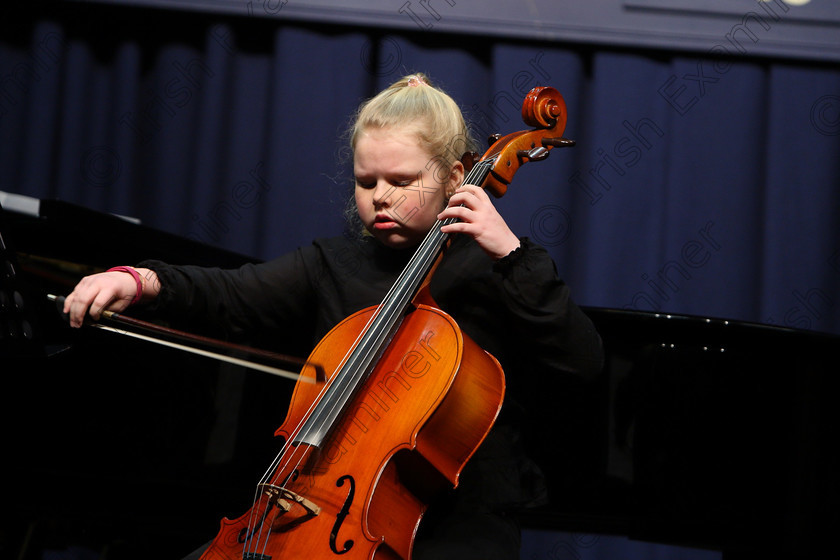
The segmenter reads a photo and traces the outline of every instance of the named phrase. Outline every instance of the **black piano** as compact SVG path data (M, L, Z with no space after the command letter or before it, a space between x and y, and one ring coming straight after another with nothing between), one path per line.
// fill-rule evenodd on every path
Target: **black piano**
M251 259L147 228L134 222L57 201L40 201L35 212L0 211L2 286L0 293L5 483L1 494L5 519L0 530L0 558L41 559L46 551L87 550L115 559L179 558L216 534L219 519L246 511L256 482L276 451L270 448L273 430L282 422L292 387L289 381L91 329L69 330L45 294L66 293L79 277L93 271L150 257L202 265L237 266ZM587 308L604 339L608 359L602 376L589 386L537 388L544 400L529 432L528 447L548 476L550 503L521 513L525 528L624 536L634 539L721 551L723 558L814 557L839 524L840 414L837 407L840 336L712 318Z
M544 451L541 463L549 468L552 494L549 506L525 514L526 524L543 529L560 528L570 532L623 535L639 540L720 551L723 558L815 558L831 543L840 518L840 409L835 402L840 388L840 336L721 319L587 307L604 341L608 361L599 382L581 392L579 406L570 406L569 424L578 427L564 437L563 454L579 453L571 458Z

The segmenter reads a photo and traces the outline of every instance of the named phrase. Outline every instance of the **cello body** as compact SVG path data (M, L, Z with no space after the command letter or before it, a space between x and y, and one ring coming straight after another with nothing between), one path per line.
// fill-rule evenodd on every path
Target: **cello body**
M489 431L502 405L505 379L497 361L462 333L450 315L423 304L410 311L350 406L319 449L302 443L286 447L293 460L281 462L273 476L289 494L279 493L271 498L286 501L289 506L273 504L271 500L257 500L263 507L234 520L222 519L221 531L201 559L282 558L410 559L413 541L428 499L446 485L457 486L459 473ZM349 317L330 331L310 355L309 363L321 365L325 371L337 371L346 349L368 322L375 309L370 307ZM293 394L288 415L276 434L290 443L295 429L322 392L317 369L307 364L301 374L316 383L299 382ZM240 552L258 532L265 535L244 554ZM306 504L296 503L290 495L305 496ZM257 490L270 496L274 489L262 487Z

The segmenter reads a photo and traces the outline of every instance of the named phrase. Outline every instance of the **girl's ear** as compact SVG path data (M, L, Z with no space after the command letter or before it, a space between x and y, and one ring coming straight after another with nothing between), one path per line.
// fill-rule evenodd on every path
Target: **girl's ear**
M452 167L450 173L449 182L446 189L446 197L447 201L463 183L465 175L465 171L463 163L457 160L452 164Z

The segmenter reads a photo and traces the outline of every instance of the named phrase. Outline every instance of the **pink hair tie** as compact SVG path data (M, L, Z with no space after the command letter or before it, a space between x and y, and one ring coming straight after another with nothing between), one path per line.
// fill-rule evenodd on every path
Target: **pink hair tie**
M427 85L425 81L422 77L415 75L414 75L409 78L407 86L412 87L417 87L421 85Z
M135 305L142 297L145 279L132 267L126 266L118 266L109 269L105 272L110 272L114 271L119 272L125 272L131 275L135 280L137 287L136 293L129 305Z

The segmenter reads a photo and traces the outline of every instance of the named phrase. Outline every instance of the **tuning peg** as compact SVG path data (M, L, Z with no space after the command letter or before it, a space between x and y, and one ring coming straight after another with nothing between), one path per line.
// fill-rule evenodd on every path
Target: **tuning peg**
M517 150L517 156L522 159L526 159L530 161L540 161L548 157L550 151L546 148L541 146L540 147L536 147L529 150Z
M548 146L548 145L559 148L572 147L576 145L576 141L570 139L564 138L544 138L540 141L544 146Z
M491 146L503 136L499 133L495 133L488 136L487 141L488 141L488 145Z

